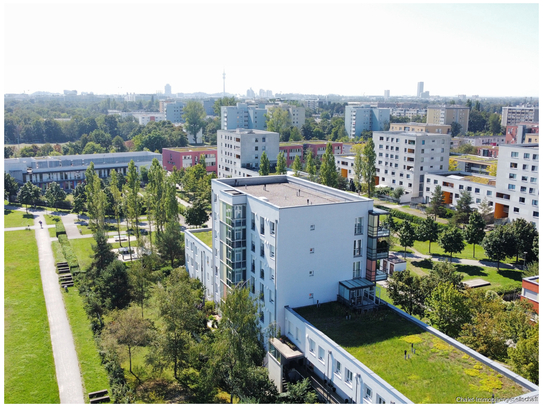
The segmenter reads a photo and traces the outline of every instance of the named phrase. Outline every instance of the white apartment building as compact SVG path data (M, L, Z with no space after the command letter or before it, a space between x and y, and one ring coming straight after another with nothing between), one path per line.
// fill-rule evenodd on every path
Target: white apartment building
M497 161L498 165L496 177L459 171L451 172L446 171L425 175L424 198L426 202L430 200L436 186L441 186L444 196L445 203L455 206L460 195L464 191L470 192L473 199L472 208L476 209L485 198L490 206L494 209L494 218L512 220L519 218L523 218L532 223L538 228L539 211L538 206L538 144L510 144L500 146L501 151Z
M264 107L256 106L251 106L246 103L237 103L237 106L221 106L221 130L234 130L238 128L245 129L251 129L266 130L266 122L265 115L267 111Z
M250 129L239 129L234 130L219 130L217 133L217 151L218 163L217 173L219 178L228 177L245 177L258 175L258 170L260 166L261 155L265 151L271 164L275 165L279 151L279 133Z
M197 278L204 284L206 300L219 303L220 299L218 295L218 286L216 290L214 286L216 280L214 273L212 248L198 238L201 233L211 233L211 229L194 229L190 230L186 229L184 233L185 241L185 267L191 278Z
M385 123L390 121L390 115L391 109L385 108L374 108L369 105L353 104L346 105L345 110L345 129L350 138L356 137L360 136L363 131L380 131L384 130Z
M296 127L301 130L302 127L305 123L305 108L303 107L292 106L288 106L288 109L292 125Z
M166 120L166 115L162 113L134 113L133 116L137 119L139 124L144 126L151 121L161 121Z
M539 123L539 107L534 107L517 106L515 107L502 107L502 120L501 125L505 127L507 126L519 124L524 122L535 123Z
M355 175L354 172L354 168L355 154L335 154L334 157L336 161L336 167L340 175L344 178L350 180L354 180Z
M446 134L437 134L433 133L389 131L390 132L373 132L376 156L376 185L385 185L393 188L400 187L404 188L404 194L399 202L404 203L423 196L424 174L447 170L449 156L451 136Z
M481 146L490 145L500 145L506 143L506 135L494 135L492 136L485 136L463 137L459 138L460 140L460 144L470 144L477 147Z

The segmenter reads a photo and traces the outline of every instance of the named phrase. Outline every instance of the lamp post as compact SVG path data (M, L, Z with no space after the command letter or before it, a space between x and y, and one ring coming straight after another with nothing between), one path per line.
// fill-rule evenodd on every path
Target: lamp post
M527 252L524 252L524 261L523 270L526 270L526 260Z

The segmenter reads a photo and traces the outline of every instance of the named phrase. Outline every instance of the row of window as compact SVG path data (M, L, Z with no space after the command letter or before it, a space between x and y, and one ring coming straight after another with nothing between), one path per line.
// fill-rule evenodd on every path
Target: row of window
M519 156L519 152L512 151L511 154L511 158L518 158ZM530 153L523 153L523 158L526 159L530 159ZM538 154L532 154L532 159L534 160L538 160Z
M514 162L511 162L510 164L510 168L513 169L517 169L518 167L518 163ZM529 167L529 165L527 164L523 164L521 169L527 171ZM538 171L538 166L532 165L531 167L531 171L534 172L534 171Z

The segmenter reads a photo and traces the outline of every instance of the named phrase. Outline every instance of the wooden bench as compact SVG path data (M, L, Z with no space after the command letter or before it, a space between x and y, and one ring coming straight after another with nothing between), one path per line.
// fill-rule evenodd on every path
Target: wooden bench
M97 404L105 402L110 402L110 398L107 394L106 396L90 399L90 404Z
M107 389L103 389L103 390L96 391L94 392L88 393L89 399L97 397L101 397L106 395L108 394L108 390Z
M90 399L90 404L96 404L104 402L110 402L110 397L106 394L108 394L108 390L107 389L103 389L103 390L96 391L94 392L88 393L89 401Z

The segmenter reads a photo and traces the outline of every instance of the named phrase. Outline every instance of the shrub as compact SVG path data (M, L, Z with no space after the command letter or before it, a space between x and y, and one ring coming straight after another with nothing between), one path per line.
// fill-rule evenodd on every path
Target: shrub
M63 251L63 253L69 266L71 271L75 273L80 271L77 256L75 255L66 235L62 234L63 235L59 235L58 239Z
M61 234L66 235L66 231L64 226L62 222L56 222L55 226L56 234L57 239Z

